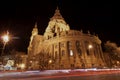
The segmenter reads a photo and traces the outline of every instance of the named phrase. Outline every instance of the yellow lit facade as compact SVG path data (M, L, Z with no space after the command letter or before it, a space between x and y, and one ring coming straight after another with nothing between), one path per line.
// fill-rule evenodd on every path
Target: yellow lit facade
M97 68L106 66L105 65L105 63L103 53L101 47L101 40L97 37L99 36L92 35L89 33L86 34L81 31L75 30L71 30L69 25L66 23L64 19L60 13L59 9L57 8L54 15L50 20L46 29L44 33L44 35L39 35L38 32L37 24L35 24L35 26L33 29L29 44L28 49L28 61L27 65L29 69L67 69L84 68L92 68L97 67Z

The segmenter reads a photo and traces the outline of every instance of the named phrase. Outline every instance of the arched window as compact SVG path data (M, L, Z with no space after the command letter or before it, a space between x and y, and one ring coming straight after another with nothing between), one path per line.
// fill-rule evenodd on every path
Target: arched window
M77 48L78 54L80 57L82 54L81 48Z
M82 53L81 48L80 49L81 44L80 41L76 41L76 48L79 56L80 55L81 57Z
M78 47L82 46L81 45L80 41L76 41L76 46Z
M70 56L71 56L75 55L73 54L73 50L70 50Z

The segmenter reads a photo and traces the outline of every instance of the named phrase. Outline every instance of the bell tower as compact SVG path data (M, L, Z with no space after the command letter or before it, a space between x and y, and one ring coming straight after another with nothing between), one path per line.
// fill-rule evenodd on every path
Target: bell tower
M38 34L37 22L36 22L31 34L30 40L28 48L28 55L31 55L32 53L32 45L33 47L32 42L35 35L39 35Z

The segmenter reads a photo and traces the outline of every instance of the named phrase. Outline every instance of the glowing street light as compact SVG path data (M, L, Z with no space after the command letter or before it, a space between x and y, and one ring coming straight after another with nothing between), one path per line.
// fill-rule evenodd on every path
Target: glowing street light
M52 62L51 58L49 61L50 65Z
M93 47L90 43L88 46L89 53L90 51L91 53L91 51Z
M94 47L91 45L88 46L89 50L90 49Z
M8 35L4 35L3 37L2 35L3 42L6 43L9 41L9 36Z
M9 40L9 32L7 30L7 34L6 34L2 36L3 43L3 47L1 55L5 52L4 51L6 45Z
M25 69L25 64L23 63L21 64L20 65L20 66L22 70Z

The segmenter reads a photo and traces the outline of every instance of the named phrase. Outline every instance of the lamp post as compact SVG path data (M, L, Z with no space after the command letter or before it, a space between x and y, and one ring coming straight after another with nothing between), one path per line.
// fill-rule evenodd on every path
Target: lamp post
M88 46L88 55L92 54L91 53L91 50L93 47L90 43Z
M7 30L7 34L3 35L2 38L3 42L3 46L1 56L3 55L4 51L6 45L9 40L9 32Z
M91 65L92 69L94 66L93 59L93 55L91 51L91 50L93 47L90 43L88 46L89 52L91 55Z

